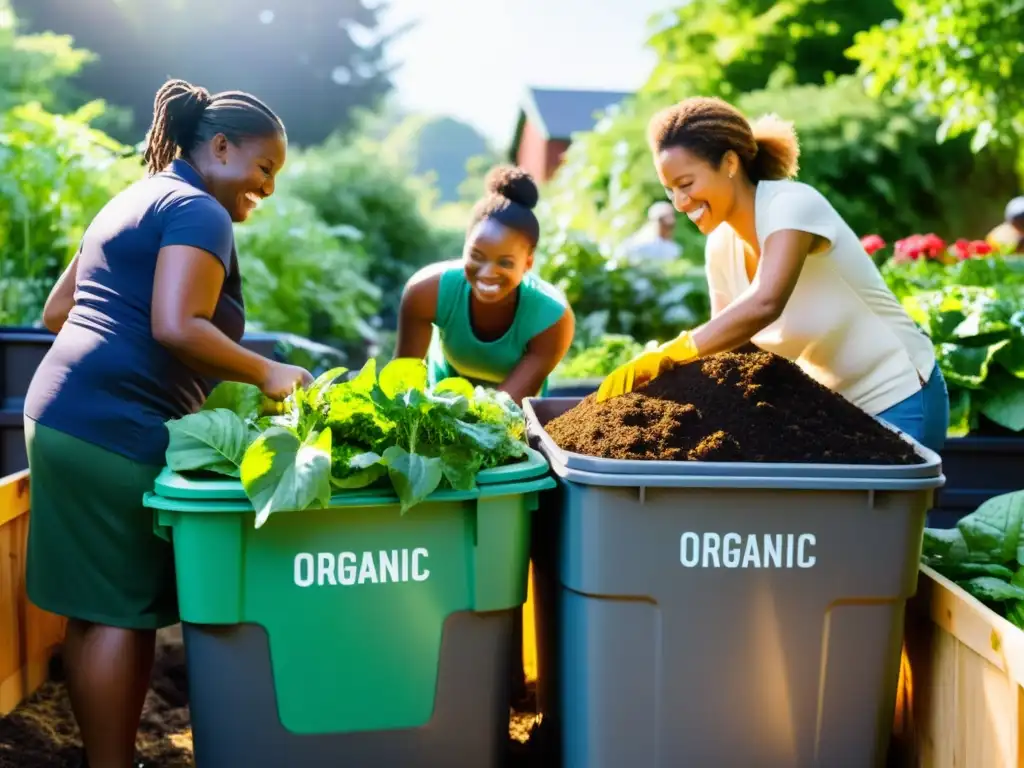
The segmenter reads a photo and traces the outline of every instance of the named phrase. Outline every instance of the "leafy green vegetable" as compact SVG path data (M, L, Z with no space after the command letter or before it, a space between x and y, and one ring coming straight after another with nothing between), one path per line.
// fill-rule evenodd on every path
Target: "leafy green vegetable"
M169 468L177 472L202 470L239 478L240 466L249 444L249 434L245 422L232 410L219 408L212 410L203 410L184 419L168 422L169 442L166 452L166 461Z
M963 588L1020 627L1024 627L1024 542L1021 529L1024 524L1024 490L991 498L961 520L954 529L925 529L922 552L922 561Z
M167 455L168 466L179 472L211 472L239 478L256 512L257 528L274 512L328 506L332 490L349 491L389 483L398 497L403 514L441 487L472 491L479 471L521 459L526 452L523 412L507 394L474 386L464 379L450 378L430 387L423 360L397 359L377 373L373 358L356 375L346 378L347 368L338 368L325 372L308 387L296 391L275 414L265 415L261 396L242 385L224 383L216 387L209 400L216 406L168 423L173 439Z
M234 382L221 382L211 393L203 405L202 410L228 409L244 420L254 419L259 415L264 403L265 399L259 388L253 385Z
M302 442L294 432L282 427L271 427L256 440L246 452L241 468L241 480L256 511L256 528L261 527L273 511L302 509L328 506L331 494L330 474L331 456L331 430L310 433Z
M910 315L934 343L937 362L948 384L951 410L948 435L959 436L978 431L983 416L1003 428L1018 432L1024 431L1024 260L992 257L970 259L950 265L919 262L885 263L882 272Z

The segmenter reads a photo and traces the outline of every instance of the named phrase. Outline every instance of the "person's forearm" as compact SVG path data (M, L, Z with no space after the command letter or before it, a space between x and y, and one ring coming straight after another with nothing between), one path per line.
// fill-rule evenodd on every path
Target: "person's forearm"
M720 313L692 332L692 338L701 356L709 355L732 350L749 342L751 338L779 317L779 309L774 302L765 300L753 294L741 298L724 309Z
M178 328L154 334L158 341L173 352L176 356L203 376L224 380L235 381L260 386L265 380L272 361L234 342L209 321L201 318L194 318Z

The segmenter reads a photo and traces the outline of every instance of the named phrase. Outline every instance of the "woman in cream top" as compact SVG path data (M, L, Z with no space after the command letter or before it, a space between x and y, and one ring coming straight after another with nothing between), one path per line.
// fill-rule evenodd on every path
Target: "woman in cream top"
M658 174L674 206L706 234L706 269L712 304L712 319L688 334L687 345L699 356L735 348L749 342L795 362L812 378L937 451L942 448L948 424L949 399L930 339L910 319L847 223L815 188L790 179L797 171L798 145L792 126L771 115L751 125L739 111L717 98L691 98L660 112L650 121L649 138Z

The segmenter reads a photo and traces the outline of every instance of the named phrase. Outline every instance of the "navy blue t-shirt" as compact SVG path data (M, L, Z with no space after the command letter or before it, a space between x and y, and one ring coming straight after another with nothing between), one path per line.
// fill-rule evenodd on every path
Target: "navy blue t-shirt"
M25 415L44 425L143 463L163 465L168 438L165 421L197 411L216 382L203 377L154 339L151 329L151 305L158 252L163 246L184 245L207 250L223 264L227 275L212 322L235 342L241 340L246 322L232 222L227 210L206 192L198 172L178 159L165 171L137 182L112 199L94 218L81 241L74 308L35 374L26 397Z

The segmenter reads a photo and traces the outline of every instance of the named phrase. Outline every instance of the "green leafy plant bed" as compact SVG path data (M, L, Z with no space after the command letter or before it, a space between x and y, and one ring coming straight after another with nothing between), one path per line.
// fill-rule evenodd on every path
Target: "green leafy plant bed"
M328 507L334 492L392 487L404 513L439 489L474 490L483 472L530 459L522 411L505 393L474 386L464 379L450 378L429 387L425 365L422 360L398 359L377 370L373 358L354 376L347 378L348 369L341 367L323 373L307 388L298 390L282 404L266 402L257 387L225 382L215 388L201 411L167 423L171 439L166 454L167 469L182 475L237 478L256 512L256 528L275 512Z
M1021 532L1024 521L1024 489L997 496L986 501L973 512L959 520L954 528L925 528L922 550L922 562L955 583L1018 627L1024 628L1024 539Z

